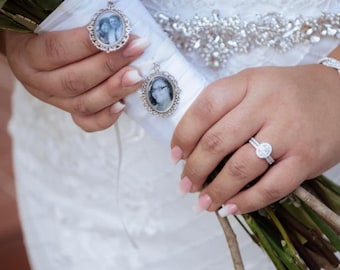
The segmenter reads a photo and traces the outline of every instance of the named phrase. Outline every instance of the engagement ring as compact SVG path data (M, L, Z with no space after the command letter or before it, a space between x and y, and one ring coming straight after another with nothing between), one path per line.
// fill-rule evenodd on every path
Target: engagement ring
M249 143L256 149L256 153L257 157L261 159L265 159L269 165L272 165L275 161L272 157L271 155L272 151L272 145L266 142L260 143L253 137L249 140Z

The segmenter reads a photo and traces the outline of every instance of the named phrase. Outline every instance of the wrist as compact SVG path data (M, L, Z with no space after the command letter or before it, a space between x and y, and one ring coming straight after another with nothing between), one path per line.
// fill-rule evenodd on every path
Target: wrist
M333 50L328 56L328 57L333 58L339 60L340 60L340 46L339 46Z

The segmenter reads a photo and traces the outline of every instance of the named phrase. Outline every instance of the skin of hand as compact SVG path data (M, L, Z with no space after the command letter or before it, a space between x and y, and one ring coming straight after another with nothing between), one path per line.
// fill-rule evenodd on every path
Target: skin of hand
M38 35L27 33L7 32L5 37L7 58L10 66L17 78L32 95L45 102L68 112L72 115L74 122L86 131L95 131L107 128L114 124L124 109L124 105L120 100L140 87L142 79L137 70L129 65L134 60L143 53L149 43L144 39L132 36L126 46L118 51L110 53L102 52L95 48L91 42L86 27L81 27L70 30L45 33Z
M247 69L233 76L216 81L207 87L187 111L176 128L172 140L172 158L176 161L181 159L185 160L180 187L182 193L200 192L196 208L200 210L216 211L222 204L227 211L225 215L246 213L260 209L282 198L292 192L304 181L319 175L340 161L340 76L336 70L319 64L292 67L266 67ZM247 142L253 136L260 142L269 142L273 148L272 156L276 162L270 167L265 159L257 158L254 147ZM224 157L232 153L231 157L217 176L208 186L201 188L207 177ZM259 181L246 189L247 184L260 175Z

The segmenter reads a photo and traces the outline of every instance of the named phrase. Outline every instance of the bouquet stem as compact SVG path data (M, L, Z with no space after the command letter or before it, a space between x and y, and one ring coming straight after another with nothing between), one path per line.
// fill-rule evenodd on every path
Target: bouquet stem
M4 0L0 0L0 29L12 30L22 32L33 32L36 27L40 23L53 11L64 1L62 0L52 0L36 1L18 0L14 1Z
M229 248L233 262L235 270L244 270L244 267L242 258L237 239L237 237L232 228L228 219L229 218L221 218L217 212L216 211L216 215L223 229Z
M294 192L294 194L311 208L317 214L322 218L335 230L337 234L340 234L340 216L338 215L330 209L323 203L318 199L310 193L307 190L300 186Z
M323 175L307 181L284 199L258 211L252 213L244 214L239 217L235 217L250 236L268 255L277 269L282 270L306 270L335 269L340 266L340 261L336 254L340 249L340 217L338 214L340 211L340 187ZM225 218L221 218L217 215L223 230L226 236L235 269L244 269L240 251L238 246L237 239L230 226L229 221ZM228 158L228 156L214 171L208 178L207 183L211 182ZM239 218L242 217L243 221Z

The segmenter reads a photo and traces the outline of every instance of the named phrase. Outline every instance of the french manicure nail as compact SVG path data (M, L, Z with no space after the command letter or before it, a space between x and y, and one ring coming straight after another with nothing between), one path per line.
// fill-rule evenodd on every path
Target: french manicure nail
M203 212L201 211L206 211L210 206L212 204L212 200L208 194L206 194L204 195L199 197L199 199L197 203L194 207L194 211L198 213Z
M131 86L136 84L137 83L141 82L143 78L141 76L137 70L133 69L134 70L130 70L125 73L122 79L122 84L125 86Z
M177 163L181 160L183 156L183 152L180 147L176 146L171 149L171 157L172 161L176 164Z
M219 216L223 218L228 216L231 215L235 214L238 210L238 207L234 204L229 204L225 205L222 205L222 206L218 211Z
M139 38L130 42L123 52L123 56L127 57L131 57L136 56L143 52L150 44L149 40L145 38Z
M115 103L111 106L110 110L112 114L118 114L124 110L125 106L125 104L120 101L119 101Z
M184 179L183 177L180 183L179 189L181 194L184 195L188 194L191 190L192 186L192 183L188 177L184 177Z

